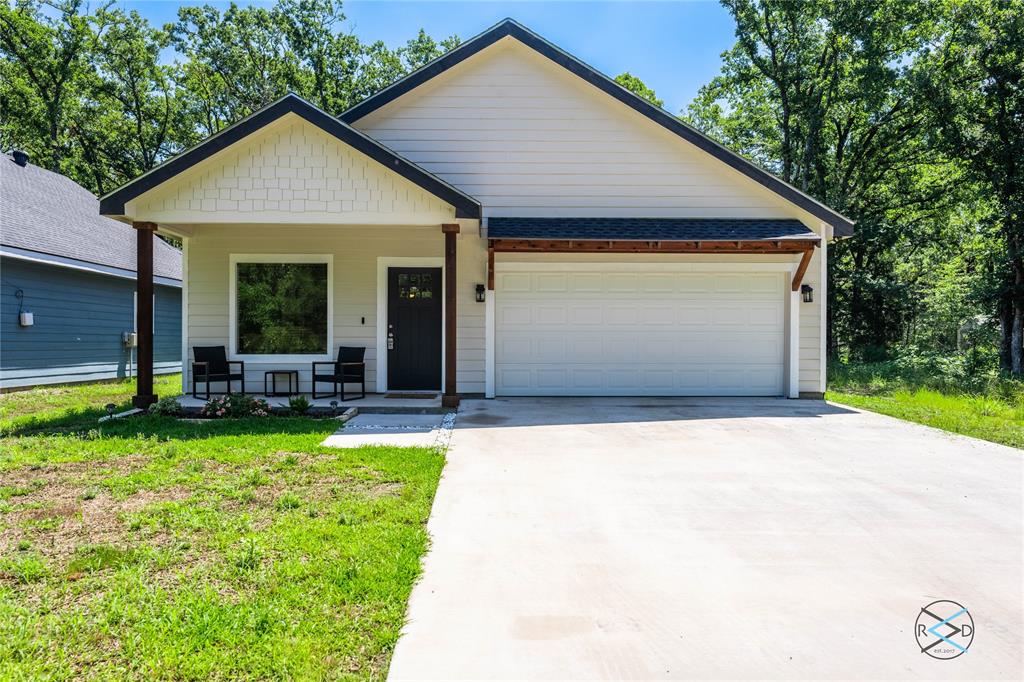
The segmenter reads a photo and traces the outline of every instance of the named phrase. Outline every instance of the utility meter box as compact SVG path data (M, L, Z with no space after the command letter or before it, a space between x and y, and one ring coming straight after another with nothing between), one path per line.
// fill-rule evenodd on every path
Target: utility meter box
M19 325L22 327L30 327L34 325L34 316L32 312L19 312Z
M137 334L134 332L122 332L122 339L123 343L126 348L132 348L137 347Z

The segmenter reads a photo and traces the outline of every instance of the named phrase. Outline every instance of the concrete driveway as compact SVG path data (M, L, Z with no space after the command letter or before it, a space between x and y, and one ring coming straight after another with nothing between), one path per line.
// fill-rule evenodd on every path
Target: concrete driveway
M391 679L936 678L1021 678L1024 652L1022 498L1024 452L818 401L747 399L503 399L463 402L429 526L434 540L389 672ZM918 649L913 628L922 607L943 598L968 607L977 633L967 653L952 660L935 660Z

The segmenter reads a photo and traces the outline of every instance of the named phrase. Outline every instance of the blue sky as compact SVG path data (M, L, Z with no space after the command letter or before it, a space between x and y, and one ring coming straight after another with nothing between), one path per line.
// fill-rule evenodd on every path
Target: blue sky
M719 3L705 0L646 2L489 2L465 0L461 2L350 0L344 4L348 28L366 42L382 40L392 48L402 44L422 28L438 39L454 33L465 39L510 16L611 77L627 70L644 80L665 102L665 107L676 113L685 107L700 87L719 72L720 54L734 43L733 21ZM123 0L117 4L134 9L158 25L174 20L178 5L209 4L226 7L228 3L211 0ZM254 4L243 0L238 4Z

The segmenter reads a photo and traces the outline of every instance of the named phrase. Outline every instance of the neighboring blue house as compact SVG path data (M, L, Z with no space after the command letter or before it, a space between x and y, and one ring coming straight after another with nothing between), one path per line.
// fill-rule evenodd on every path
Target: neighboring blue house
M66 177L28 163L26 155L0 155L0 390L37 385L128 377L134 375L134 350L123 336L135 330L135 290L136 242L134 230L128 225L99 215L98 200L88 191ZM181 370L181 291L182 263L180 251L158 238L154 246L155 312L154 373L173 373Z

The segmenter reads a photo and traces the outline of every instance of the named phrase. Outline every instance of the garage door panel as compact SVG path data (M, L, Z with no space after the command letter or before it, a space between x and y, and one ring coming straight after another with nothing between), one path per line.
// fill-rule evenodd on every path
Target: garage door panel
M497 276L497 288L506 293L526 292L527 293L533 291L533 280L532 276L526 273L502 273Z
M536 275L534 290L541 293L560 293L568 291L568 275L563 273L546 273Z
M570 286L572 291L580 293L602 293L605 289L602 275L593 273L572 273L569 278Z
M606 276L605 291L612 293L635 293L639 291L638 282L638 275L630 273L611 273Z
M498 395L778 395L782 392L785 278L779 273L702 273L663 271L641 272L516 272L514 279L500 274L497 278L495 380Z
M677 278L667 274L649 274L641 276L641 290L646 293L675 293Z
M532 321L532 310L530 306L525 304L515 304L509 303L502 306L500 310L498 321L502 326L525 325L529 325Z
M540 325L560 325L565 324L568 318L568 312L564 304L543 304L534 308L533 323Z

